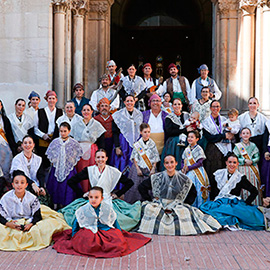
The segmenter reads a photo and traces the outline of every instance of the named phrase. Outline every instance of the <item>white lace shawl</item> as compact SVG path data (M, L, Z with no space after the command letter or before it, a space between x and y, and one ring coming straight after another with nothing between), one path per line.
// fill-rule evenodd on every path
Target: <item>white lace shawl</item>
M22 141L24 136L27 135L28 130L34 126L33 121L33 120L28 114L24 114L23 112L21 120L20 122L15 113L13 113L8 116L8 117L10 121L14 137L16 143L20 141L21 143Z
M173 113L169 114L165 117L168 118L175 124L179 126L179 129L183 129L184 127L184 123L182 123L180 117L175 114L176 113ZM184 122L189 118L189 113L185 112L182 112L183 116Z
M10 191L3 195L3 196L0 201L0 215L4 217L8 221L12 220L16 220L24 218L31 222L34 214L39 208L40 210L40 204L36 196L32 194L28 191L25 191L25 195L22 200L18 198L15 194L15 190L10 190Z
M143 121L143 116L141 112L135 108L134 109L132 115L130 115L126 108L123 108L112 115L113 118L115 123L120 130L120 131L129 144L130 147L133 148L133 144L137 141L140 135L140 131L139 128L141 124Z
M202 148L200 147L202 146L196 145L192 150L190 146L186 147L185 151L183 152L182 159L186 159L187 161L187 165L189 166L191 165L188 158L188 152L189 150L191 154L195 162L196 162L200 159L204 159L205 161L206 157L205 154Z
M56 121L56 122L58 126L59 129L61 123L65 122L69 123L71 127L71 131L70 136L73 136L73 127L77 121L79 121L83 119L82 116L78 115L79 114L74 114L74 115L70 121L69 117L65 114L63 114L63 115L59 117Z
M218 128L212 119L210 114L210 116L204 120L202 124L204 129L209 132L209 133L213 135L222 134L224 130L223 124L226 120L226 118L222 116L220 116L221 126L221 132L219 133L220 132L216 129ZM220 151L224 156L228 153L227 143L217 142L219 143L215 143L215 144Z
M54 174L58 182L63 182L69 174L80 159L82 155L82 150L79 143L75 140L71 138L68 138L65 142L60 138L55 138L51 143L48 148L46 152L46 154L49 160L53 165L55 168L55 174Z
M115 212L112 207L108 204L106 202L102 201L100 207L100 211L98 217L93 207L88 203L76 210L75 215L80 227L83 228L90 229L93 233L97 233L98 229L98 220L103 224L109 226L110 228L114 228L113 225L117 218L117 216Z
M12 176L13 171L18 170L20 170L24 172L27 177L28 177L37 184L38 187L39 185L39 181L37 178L37 172L41 166L42 158L33 153L32 152L32 156L29 162L28 161L26 157L24 156L24 152L22 152L18 154L13 158L11 166L10 173Z
M241 125L241 129L245 128L243 127L248 127L251 131L252 137L263 134L265 130L265 124L267 120L267 119L264 115L259 112L257 112L257 115L254 122L252 123L249 113L250 112L246 112L242 114L241 114L238 119L239 119Z
M103 188L104 194L103 192L104 201L107 203L112 204L111 193L114 189L118 182L122 174L119 170L111 166L107 165L106 164L105 168L101 174L100 172L97 165L93 165L95 166L90 166L86 169L88 169L88 175L91 187L92 186L98 186Z
M176 200L180 203L183 203L187 196L192 185L192 181L185 175L183 174L179 171L175 171L175 174L171 179L168 175L166 171L162 171L164 172L157 173L151 176L151 180L152 186L153 197L156 197L160 199L172 200Z
M218 195L215 199L216 200L222 198L228 198L232 199L236 198L240 199L239 197L230 194L231 190L233 190L240 181L241 181L242 175L237 169L228 181L228 173L227 169L219 169L221 170L217 170L214 174L215 178L216 183L217 181L217 186L220 191Z
M152 164L156 162L159 162L160 160L159 154L155 143L151 138L145 143L144 142L142 138L140 138L138 142L140 143L140 145L144 150L151 163ZM130 159L132 161L134 158L140 168L148 168L148 167L143 159L140 155L135 148L133 148Z

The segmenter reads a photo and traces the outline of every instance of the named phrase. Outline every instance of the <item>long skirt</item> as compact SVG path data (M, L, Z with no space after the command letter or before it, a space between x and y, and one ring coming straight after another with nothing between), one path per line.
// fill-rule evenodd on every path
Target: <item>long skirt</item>
M107 231L105 230L100 230L99 229L97 233L93 233L90 229L82 228L71 238L72 230L68 230L61 233L58 233L53 236L55 243L53 247L58 252L72 255L87 256L91 256L99 258L111 258L124 256L129 254L140 248L152 240L151 239L142 235L137 233L131 233L117 229L112 228Z
M205 202L210 200L210 192L207 191L205 192L208 197L209 198L205 199L202 197L203 193L203 191L202 193L204 187L203 186L196 174L194 170L191 170L186 174L192 181L195 186L197 192L197 196L192 206L197 207L199 208L201 204L202 204ZM199 167L198 169L199 169L205 181L206 177L206 172L203 167Z
M67 181L70 178L77 174L77 172L75 168L70 172L66 179L62 182L58 182L54 174L55 174L55 167L52 167L50 171L50 172L47 183L47 187L49 194L50 194L54 204L60 204L64 206L65 206L72 202L76 197L76 193L68 186Z
M252 206L248 205L242 200L236 198L232 199L222 198L215 201L210 201L202 204L200 208L203 212L208 214L212 216L217 219L220 224L224 226L227 225L231 226L237 224L240 228L248 230L264 230L265 226L263 213L259 210L258 210L257 206Z
M0 225L0 250L10 251L33 250L39 250L45 248L51 244L52 236L54 233L61 232L70 228L65 221L62 214L56 212L52 210L47 206L41 205L41 210L42 220L33 225L31 229L27 232L19 231L15 229L12 229L1 224ZM17 221L19 225L20 224L26 224L25 220L22 219Z
M91 154L90 159L86 160L85 161L82 157L79 161L76 166L76 169L78 173L80 172L86 167L90 166L95 165L95 154L98 149L98 146L96 144L92 144L91 147ZM85 179L81 181L80 184L84 193L89 191L90 189L90 183L88 179Z
M254 205L261 206L262 204L261 188L259 181L256 176L252 169L248 166L244 165L245 166L239 166L238 168L239 172L245 175L251 184L255 186L259 192L258 196L256 198L252 203L252 205ZM241 194L241 198L245 201L248 197L250 194L250 192L242 189ZM256 165L257 170L258 170L258 166Z
M117 216L117 220L120 226L123 230L129 231L136 227L140 220L141 214L141 204L138 200L136 203L132 204L126 203L125 201L118 199L114 199L112 202L114 211L116 212ZM63 214L66 221L70 226L72 226L75 219L75 211L80 207L84 205L89 202L87 199L80 198L58 211Z
M161 171L164 171L165 169L163 162L164 164L164 158L168 155L173 155L178 163L178 164L176 168L177 170L181 170L181 167L182 155L184 151L185 147L177 145L179 141L179 136L174 136L176 137L169 137L166 142L163 149L161 157Z
M105 138L105 149L107 153L108 159L107 164L109 165L113 165L112 160L112 155L114 154L113 149L113 138Z
M133 149L132 148L122 134L120 134L119 139L121 148L123 155L119 157L116 154L114 149L114 151L112 155L112 163L114 167L115 167L123 173L123 174L128 175L130 169L132 165L132 162L130 161L130 157Z
M266 197L270 197L270 159L269 161L265 160L264 156L263 155L262 160L261 174L261 178L262 184L266 185L265 186L265 195ZM268 146L267 149L269 150L267 150L270 154L270 146Z
M169 211L165 210L160 203L148 202L144 202L142 208L142 217L139 229L138 231L142 233L156 234L161 235L191 235L202 234L208 232L215 232L222 227L212 216L202 213L198 208L191 206L187 204L178 204L173 208Z
M141 182L148 178L149 178L149 173L150 175L149 169L145 168L145 169L140 168L143 174L143 176L138 176L135 164L133 164L130 171L128 178L131 179L134 183L134 185L125 193L124 200L127 202L132 204L139 200L140 202L142 199L142 198L138 190L138 187Z

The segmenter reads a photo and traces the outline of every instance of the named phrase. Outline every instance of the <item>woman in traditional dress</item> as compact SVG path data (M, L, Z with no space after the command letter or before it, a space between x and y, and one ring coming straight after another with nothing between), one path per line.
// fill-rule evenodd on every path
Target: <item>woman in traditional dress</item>
M189 145L183 153L182 160L182 172L188 176L192 181L196 188L197 196L192 206L199 207L203 203L210 200L210 186L208 177L206 172L203 166L203 162L206 158L203 150L197 143L200 137L198 130L188 132L187 142L188 140Z
M29 115L24 113L26 103L24 99L20 98L16 100L15 105L15 112L11 114L8 116L10 121L15 141L17 145L17 151L20 152L22 151L21 142L22 144L22 139L27 135L29 130L33 127L33 120Z
M15 156L17 152L17 148L16 145L12 131L11 124L5 112L2 101L0 99L0 164L2 171L3 175L0 180L0 195L1 195L6 184L6 181L11 182L9 175L11 163L13 156Z
M28 99L30 103L30 107L29 108L25 110L25 114L28 114L34 121L34 116L35 112L39 109L39 104L41 100L40 101L40 96L37 92L33 91L29 94Z
M259 102L257 98L255 97L250 97L248 101L248 109L250 110L240 115L238 119L239 119L241 127L241 129L245 127L248 127L251 131L251 136L250 141L255 143L256 145L259 149L260 153L262 153L262 147L263 149L262 140L265 129L265 124L267 120L267 119L264 115L259 112L258 111L259 106Z
M114 141L115 151L115 156L113 153L112 160L112 164L122 172L126 175L128 173L130 168L131 168L132 162L130 161L130 157L133 149L133 145L138 139L140 135L139 127L143 120L143 115L138 109L134 108L135 102L135 98L131 95L127 95L124 101L125 107L119 111L115 112L112 116L114 121L112 128Z
M83 197L83 191L78 187L78 183L80 183L83 179L87 179L91 187L96 186L101 186L104 190L104 199L108 204L112 205L117 214L117 219L122 229L129 231L137 225L140 220L141 210L141 204L139 201L132 205L127 203L122 200L118 199L129 190L133 186L133 182L124 175L117 169L113 167L105 164L108 159L105 150L99 149L96 153L95 157L96 165L87 167L83 169L84 170L68 180L68 184L76 193L78 197ZM63 213L66 220L71 227L75 218L75 211L81 206L87 203L87 199L81 198L76 200L64 208L59 211ZM122 183L122 187L120 190L114 191L115 188L118 183Z
M189 118L189 114L186 112L182 112L182 102L180 98L175 98L173 102L173 106L174 112L166 116L165 121L165 127L166 137L168 138L163 149L163 151L161 157L161 170L164 170L164 157L168 155L174 155L178 164L177 166L177 170L181 170L181 165L182 155L185 148L185 147L181 146L177 146L177 145L179 141L179 135L183 134L184 135L186 139L187 130L183 125L185 121Z
M28 179L28 185L27 189L32 193L37 196L41 204L44 204L50 206L51 202L50 198L46 191L44 184L45 184L45 176L44 171L41 164L42 162L42 158L32 152L35 146L32 136L26 135L22 141L22 147L23 151L15 156L12 161L10 175L13 175L13 171L19 170L24 172Z
M95 164L95 153L98 148L104 148L105 144L105 139L104 135L106 131L105 129L99 122L92 118L93 110L91 105L85 104L82 109L82 113L83 119L77 121L74 125L72 134L75 140L79 142L82 149L83 153L82 157L76 166L77 172L81 172L85 167ZM88 191L90 187L89 182L86 178L86 180L81 182L81 186L84 192Z
M250 230L264 230L265 226L263 213L255 206L250 205L254 201L258 194L258 190L247 180L246 176L240 173L237 169L239 164L237 156L233 153L229 153L226 158L226 164L227 168L218 170L213 175L214 180L211 185L211 192L216 200L204 203L200 207L201 210L217 219L222 226L228 226L228 228L236 229L238 228ZM245 201L240 198L241 190L243 189L247 190L251 193Z
M61 137L53 140L47 149L46 154L52 165L49 176L47 182L47 186L48 190L52 197L53 202L61 207L65 206L73 201L76 197L75 192L69 187L67 183L68 179L77 174L75 166L80 159L82 155L82 150L79 143L74 139L69 137L70 132L71 128L67 121L60 124L59 132Z
M122 231L117 221L117 216L111 205L107 204L103 197L103 188L97 186L90 188L89 197L89 202L75 211L76 218L73 225L72 230L68 230L54 235L53 239L55 243L53 247L57 252L74 255L79 255L110 258L128 255L129 254L138 249L150 241L152 239L137 233L131 233L124 231Z
M191 206L196 197L196 189L193 183L187 176L176 170L177 163L175 158L171 155L167 155L164 160L165 171L153 175L149 178L143 181L139 186L139 190L144 200L149 200L142 203L142 218L138 232L164 235L194 235L209 232L215 232L222 226L211 216L203 214L198 208ZM154 198L151 203L151 197L147 191L151 190Z
M207 173L210 178L210 184L212 187L211 179L211 175L218 169L225 168L225 155L228 153L227 144L222 142L224 138L231 140L234 136L231 132L223 133L223 129L224 131L223 122L227 119L219 114L221 107L219 101L211 101L211 105L210 107L211 111L211 115L203 121L202 126L203 124L203 135L208 141L205 151L206 159L204 162L204 167ZM210 192L210 198L213 199L212 194Z
M262 205L262 189L261 180L257 163L258 163L260 159L260 155L259 150L255 144L249 141L251 136L251 132L249 128L243 128L240 134L241 142L236 144L233 151L237 157L239 162L239 166L238 169L240 173L244 174L251 183L251 184L255 186L260 193L252 203L252 204L257 206ZM242 190L241 195L242 199L245 200L249 197L249 193L247 190Z
M70 228L66 223L61 214L58 213L43 205L41 206L36 196L26 190L27 184L28 186L26 177L22 171L14 171L13 182L12 184L14 189L6 193L0 200L0 250L8 251L33 250L38 250L49 246L51 242L53 234Z
M65 114L58 118L56 122L59 128L61 123L65 122L69 123L71 127L71 131L70 135L72 136L72 132L74 124L78 121L82 119L83 118L79 115L75 113L75 105L73 101L67 101L65 104L64 111L65 109Z
M263 137L263 146L262 159L261 174L262 184L266 185L265 186L265 195L266 197L270 197L270 118L266 123L266 128Z
M210 95L210 91L208 87L203 87L201 90L201 94L202 98L197 100L197 98L192 105L192 112L196 111L199 112L200 116L199 120L202 122L203 121L208 117L209 117L211 112L210 109L211 100L209 99Z
M134 203L137 201L142 199L138 190L138 186L140 183L151 175L157 172L156 168L156 164L160 161L159 154L155 143L150 137L151 130L149 124L143 122L140 126L140 131L141 137L135 144L131 155L131 159L133 163L128 177L134 182L134 185L129 189L125 195L125 201L129 203Z

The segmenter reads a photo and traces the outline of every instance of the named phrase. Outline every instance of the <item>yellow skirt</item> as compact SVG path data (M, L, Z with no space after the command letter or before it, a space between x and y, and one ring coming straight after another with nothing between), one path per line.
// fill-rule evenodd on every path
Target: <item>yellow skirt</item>
M52 239L52 235L57 232L60 232L71 228L65 221L62 214L55 211L46 206L41 205L41 214L43 219L37 223L27 232L20 231L12 229L0 224L0 250L8 251L35 250L39 250L46 247L50 245ZM16 222L23 224L24 219Z

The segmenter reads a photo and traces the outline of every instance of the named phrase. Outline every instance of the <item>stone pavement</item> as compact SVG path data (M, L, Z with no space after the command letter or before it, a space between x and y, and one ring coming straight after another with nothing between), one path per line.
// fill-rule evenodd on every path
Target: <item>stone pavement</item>
M97 259L90 257L84 257L59 254L50 247L36 252L4 252L0 251L0 269L36 269L40 270L51 269L73 270L78 269L121 269L125 270L129 269L133 270L137 269L141 270L182 269L209 269L213 270L220 269L227 269L231 270L236 269L270 269L270 233L265 231L240 231L236 232L222 231L218 233L206 235L181 237L173 236L152 236L153 241L132 254L121 258L107 259Z

